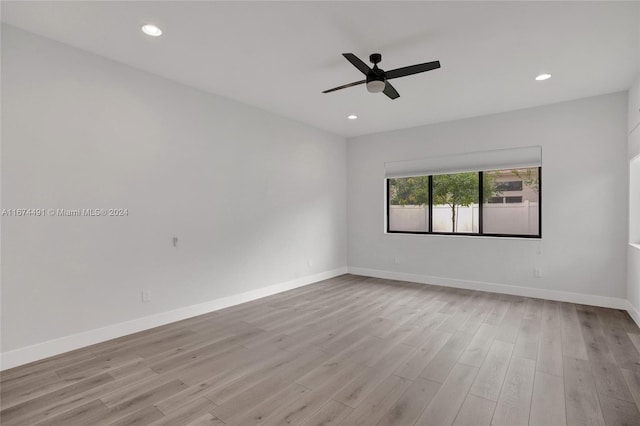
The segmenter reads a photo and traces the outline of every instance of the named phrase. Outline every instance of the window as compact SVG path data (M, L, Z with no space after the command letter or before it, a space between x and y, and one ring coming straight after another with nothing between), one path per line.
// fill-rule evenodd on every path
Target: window
M387 232L392 233L456 234L470 235L532 237L541 238L541 205L540 201L541 183L541 167L518 168L455 173L446 173L408 177L387 178Z
M471 172L437 175L432 177L433 203L432 201L433 223L433 232L470 233L478 233L478 219L479 174Z
M519 168L484 172L490 185L494 184L492 189L497 197L503 194L504 204L499 204L488 202L483 205L483 232L489 234L515 235L522 236L539 236L540 225L540 186L539 179L540 175L539 168ZM517 178L519 182L519 196L509 190L505 191L503 183L505 178L512 182ZM508 185L510 189L516 185Z
M389 197L390 200L388 214L389 228L397 231L416 232L429 232L429 209L424 207L429 205L429 188L428 177L422 176L416 177L389 179L388 183Z

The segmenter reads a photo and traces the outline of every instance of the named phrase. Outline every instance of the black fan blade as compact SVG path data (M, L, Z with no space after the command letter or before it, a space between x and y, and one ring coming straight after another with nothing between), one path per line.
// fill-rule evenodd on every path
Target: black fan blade
M369 66L353 54L351 53L343 53L343 56L352 64L364 74L367 75L371 70Z
M440 68L440 62L438 61L431 62L409 66L388 71L386 71L385 76L388 80L389 79L397 78L428 71Z
M388 81L386 82L385 83L385 87L383 91L383 93L391 99L395 99L401 96L399 94L396 90Z
M323 91L322 93L327 93L350 87L362 84L366 82L366 80L362 80L360 81L359 81L347 84L337 87Z

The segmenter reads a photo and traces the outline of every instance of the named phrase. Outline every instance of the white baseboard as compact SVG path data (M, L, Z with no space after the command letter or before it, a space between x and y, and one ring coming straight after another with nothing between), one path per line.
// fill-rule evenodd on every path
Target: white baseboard
M304 277L239 294L213 300L203 303L189 306L95 329L17 349L0 354L0 371L94 344L192 317L261 298L328 279L347 273L347 267L344 267Z
M632 305L632 303L628 301L627 311L638 327L640 327L640 312L636 307Z
M476 281L464 280L433 276L422 275L364 268L354 267L349 267L348 270L351 274L368 276L385 279L397 280L474 290L497 293L544 299L618 309L627 310L629 305L626 299L578 293L509 285Z

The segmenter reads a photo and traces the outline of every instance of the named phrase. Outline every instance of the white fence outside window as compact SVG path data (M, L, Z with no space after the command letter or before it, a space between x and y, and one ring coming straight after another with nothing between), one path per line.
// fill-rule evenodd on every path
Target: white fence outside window
M537 202L525 201L521 203L505 204L484 204L483 209L483 233L526 235L538 235L539 211ZM391 205L389 211L389 229L393 231L424 232L428 231L428 207L411 205ZM466 233L473 233L478 232L478 204L467 207L461 206L457 208L456 216L457 226L457 232ZM433 231L438 232L452 232L451 206L446 205L434 205L433 210Z

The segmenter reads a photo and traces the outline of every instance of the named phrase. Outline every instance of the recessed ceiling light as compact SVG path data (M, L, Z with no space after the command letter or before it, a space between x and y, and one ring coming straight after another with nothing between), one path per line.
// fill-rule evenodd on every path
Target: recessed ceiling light
M157 37L161 35L162 35L162 30L158 27L152 24L146 24L141 27L142 31L146 34L150 36Z
M545 74L541 74L536 77L535 80L540 81L546 80L550 78L551 78L551 74L543 73Z
M347 118L350 120L354 120L358 118L356 115L351 114L351 116L350 114Z

